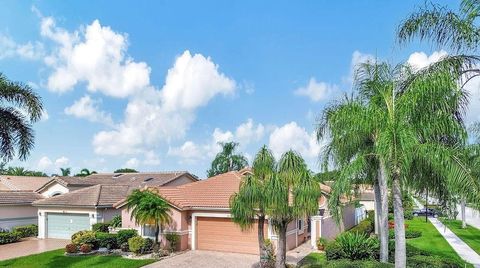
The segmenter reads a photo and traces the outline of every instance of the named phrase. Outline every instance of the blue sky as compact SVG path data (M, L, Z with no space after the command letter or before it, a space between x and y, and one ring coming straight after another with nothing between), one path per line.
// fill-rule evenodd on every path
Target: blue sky
M318 153L322 146L314 140L315 118L326 104L351 90L352 65L375 57L392 62L407 61L422 66L447 53L416 42L401 48L394 43L395 30L400 20L424 1L306 1L293 3L289 1L117 1L3 1L0 13L0 71L13 80L29 83L43 98L47 114L41 122L35 124L36 146L28 160L24 162L13 161L11 165L20 165L50 173L57 172L59 167L71 167L75 172L84 167L106 173L120 167L131 167L143 171L188 170L203 178L218 148L215 142L233 140L241 143L240 149L251 159L262 144L267 144L277 156L289 148L299 151L314 170L318 170Z

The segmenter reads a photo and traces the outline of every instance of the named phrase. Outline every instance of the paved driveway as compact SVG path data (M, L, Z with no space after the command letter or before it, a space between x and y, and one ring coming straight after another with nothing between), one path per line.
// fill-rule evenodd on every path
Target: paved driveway
M230 253L206 251L194 250L196 251L188 251L184 253L143 267L154 268L166 267L191 268L198 267L221 268L246 268L257 267L258 259L259 257L255 255L245 254Z
M43 239L32 238L19 242L4 245L0 245L0 260L3 260L23 256L34 254L65 247L65 245L69 243L69 240L55 239Z

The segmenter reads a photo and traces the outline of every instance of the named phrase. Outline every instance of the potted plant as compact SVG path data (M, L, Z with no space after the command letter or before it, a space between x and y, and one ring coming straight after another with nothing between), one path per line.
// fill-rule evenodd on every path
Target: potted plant
M321 237L319 237L316 242L317 246L317 249L322 251L324 250L327 243L327 240L325 238Z

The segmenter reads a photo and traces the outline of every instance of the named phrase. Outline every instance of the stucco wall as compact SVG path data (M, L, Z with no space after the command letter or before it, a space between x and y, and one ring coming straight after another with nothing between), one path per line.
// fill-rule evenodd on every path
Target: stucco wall
M113 208L106 208L108 209L102 208L98 208L97 211L97 222L108 223L114 216L122 214L121 213L121 211Z
M162 186L176 186L185 184L194 182L194 180L188 176L184 175Z
M6 206L0 206L0 228L9 230L14 227L17 226L30 224L37 223L37 208L30 205L15 205L11 206L10 205Z
M68 193L69 191L69 189L57 183L53 183L45 189L40 192L44 197L50 197L54 195L55 194L61 194Z

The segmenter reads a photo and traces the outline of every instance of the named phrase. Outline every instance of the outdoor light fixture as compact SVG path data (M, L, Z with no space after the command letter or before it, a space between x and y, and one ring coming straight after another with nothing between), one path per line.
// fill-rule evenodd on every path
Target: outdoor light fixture
M325 209L319 209L318 213L319 211L319 215L323 217L324 215Z

